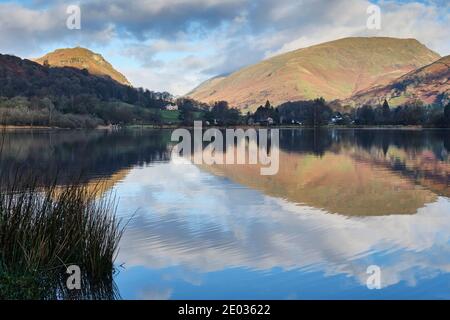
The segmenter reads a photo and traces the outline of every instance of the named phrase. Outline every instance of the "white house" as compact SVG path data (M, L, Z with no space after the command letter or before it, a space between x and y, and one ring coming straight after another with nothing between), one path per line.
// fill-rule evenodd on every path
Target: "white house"
M174 111L178 110L178 106L177 105L173 105L169 104L170 105L167 105L163 108L166 110Z

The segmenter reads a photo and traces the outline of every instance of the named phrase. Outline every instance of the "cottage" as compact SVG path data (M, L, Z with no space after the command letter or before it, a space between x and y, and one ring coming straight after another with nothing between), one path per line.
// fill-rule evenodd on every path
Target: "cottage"
M177 105L173 105L169 104L170 105L167 105L163 108L166 110L172 111L176 111L178 110L178 106Z

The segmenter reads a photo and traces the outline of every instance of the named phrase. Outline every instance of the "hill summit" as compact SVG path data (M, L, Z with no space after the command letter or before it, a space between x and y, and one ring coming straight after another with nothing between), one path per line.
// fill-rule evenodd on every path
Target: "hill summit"
M42 65L47 64L52 67L71 67L79 69L87 69L91 74L99 76L107 76L121 84L127 85L131 85L125 76L113 68L113 67L109 62L104 59L102 55L95 53L88 49L80 47L73 48L58 49L39 58L33 60Z

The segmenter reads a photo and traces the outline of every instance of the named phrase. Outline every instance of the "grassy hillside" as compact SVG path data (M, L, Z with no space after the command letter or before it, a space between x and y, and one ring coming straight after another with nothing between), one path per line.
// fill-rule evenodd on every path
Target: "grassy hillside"
M427 104L433 104L446 105L450 100L450 56L446 56L431 64L413 71L393 81L385 86L380 86L364 91L359 92L349 99L342 102L345 104L355 105L372 104L376 104L386 99L391 106L396 106L417 100L419 100Z
M84 48L78 47L74 48L59 49L47 54L40 58L33 60L42 65L47 62L49 66L56 67L71 67L79 69L87 69L90 74L101 76L107 76L120 83L126 85L131 85L125 76L113 68L111 64L104 59L101 55Z
M244 110L248 109L253 110L268 99L274 104L278 104L288 101L313 99L319 97L323 97L328 100L341 99L347 98L362 90L379 85L385 85L397 78L411 71L436 61L440 56L416 40L412 39L380 38L347 38L325 43L283 54L242 69L224 78L219 78L208 81L192 92L189 96L203 102L226 100L232 105Z

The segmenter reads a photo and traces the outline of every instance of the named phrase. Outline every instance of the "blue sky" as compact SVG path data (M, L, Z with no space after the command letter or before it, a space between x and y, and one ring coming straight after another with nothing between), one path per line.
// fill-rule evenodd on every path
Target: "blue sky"
M91 0L33 0L11 1L0 0L0 53L7 53L29 58L40 56L49 51L62 47L84 46L100 53L118 69L127 76L134 85L160 91L166 90L175 94L183 94L210 77L231 72L243 66L254 63L277 54L326 41L349 36L388 36L404 38L415 38L442 55L450 54L450 2L446 0L387 0L371 1L381 7L381 30L370 30L366 28L367 9L371 2L364 0L172 0L111 0L107 1ZM70 30L66 27L67 7L77 3L81 9L81 30Z

